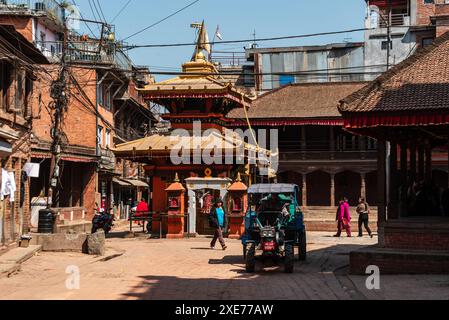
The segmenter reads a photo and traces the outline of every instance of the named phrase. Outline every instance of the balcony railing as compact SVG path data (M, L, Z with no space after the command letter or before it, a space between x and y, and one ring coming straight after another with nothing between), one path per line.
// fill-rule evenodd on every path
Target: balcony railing
M0 12L12 12L40 14L44 14L48 16L60 24L63 24L65 16L65 10L57 1L53 0L0 0Z
M68 45L67 56L67 61L72 63L93 64L102 64L115 65L118 69L127 71L132 69L132 62L128 56L113 43L100 45L100 41L96 40L94 41L70 41ZM60 41L44 41L46 42L37 41L35 44L38 49L48 58L52 60L58 60L62 58L63 43Z
M377 159L377 151L368 150L366 151L303 151L296 150L294 151L280 151L280 161L319 161L342 160L373 160Z
M407 26L409 23L409 15L405 14L392 14L391 19L391 27ZM379 18L379 27L382 28L387 28L389 19L388 15L380 15Z
M219 63L223 66L240 66L248 62L245 53L243 52L232 52L220 51L216 51L212 53L211 60L214 62Z

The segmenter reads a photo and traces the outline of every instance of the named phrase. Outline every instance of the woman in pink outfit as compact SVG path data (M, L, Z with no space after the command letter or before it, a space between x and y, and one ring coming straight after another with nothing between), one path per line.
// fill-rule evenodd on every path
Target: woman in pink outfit
M338 231L335 237L340 237L343 229L345 229L348 237L351 237L351 224L350 226L351 220L350 207L347 198L343 198L340 202L339 208L338 208L336 220L338 223Z

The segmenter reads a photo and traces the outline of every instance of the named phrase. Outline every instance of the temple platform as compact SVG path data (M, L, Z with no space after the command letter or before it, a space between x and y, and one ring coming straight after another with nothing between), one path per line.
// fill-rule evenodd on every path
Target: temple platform
M381 274L449 274L449 218L436 217L434 218L407 218L388 221L383 227L383 233L384 241L382 246L377 246L360 249L351 253L350 258L350 270L351 274L362 275L366 275L366 268L371 265L379 266Z
M307 208L303 208L306 230L310 232L336 232L337 228L336 217L337 207L308 207ZM375 233L377 232L377 225L378 217L377 208L372 208L370 218L370 226L371 230ZM352 216L351 227L355 236L358 232L358 216L356 213L356 208L352 208L350 209ZM366 230L363 231L366 233Z

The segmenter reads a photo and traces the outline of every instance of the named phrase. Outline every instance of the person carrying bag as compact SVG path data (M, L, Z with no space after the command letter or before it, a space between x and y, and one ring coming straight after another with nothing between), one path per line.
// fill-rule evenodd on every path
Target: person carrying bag
M359 216L358 227L359 225L359 237L363 237L363 225L371 238L373 238L373 234L369 226L369 221L370 209L369 205L366 201L362 196L359 200L359 204L357 208L357 212Z

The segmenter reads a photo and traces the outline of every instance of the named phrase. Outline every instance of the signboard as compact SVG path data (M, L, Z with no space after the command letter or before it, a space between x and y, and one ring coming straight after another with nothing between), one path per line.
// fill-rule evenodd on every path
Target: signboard
M26 163L23 169L26 173L27 173L28 177L35 178L39 178L40 174L40 164L38 163Z

